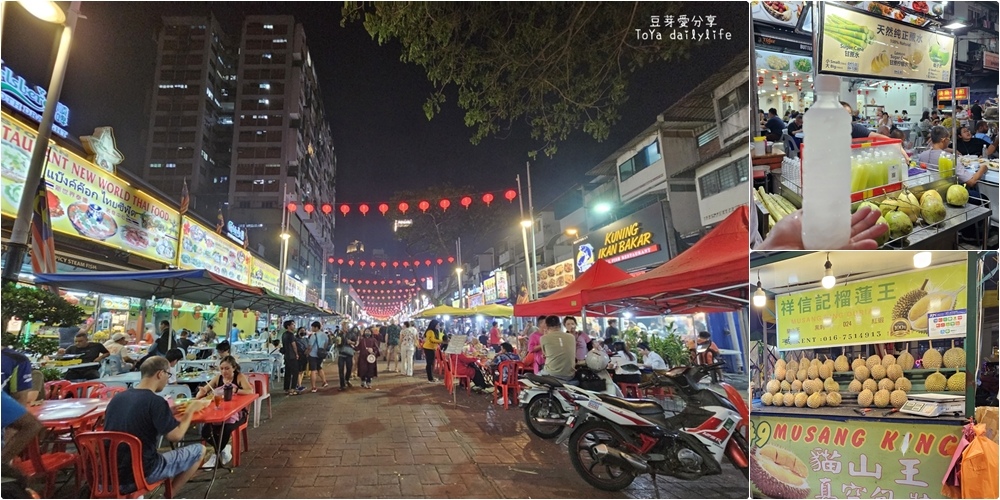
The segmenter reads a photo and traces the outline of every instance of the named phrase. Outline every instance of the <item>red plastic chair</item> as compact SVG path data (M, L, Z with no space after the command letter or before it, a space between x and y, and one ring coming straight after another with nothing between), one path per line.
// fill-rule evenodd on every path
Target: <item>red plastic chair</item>
M450 380L458 379L460 387L463 383L466 386L468 394L471 394L472 377L458 374L457 373L452 363L452 359L450 355L444 355L445 373L445 377Z
M254 402L254 428L257 428L259 425L262 403L266 400L268 408L268 419L272 418L271 397L269 390L270 386L270 375L265 373L249 373L245 375L253 385L255 394L259 396Z
M88 381L84 382L72 383L62 390L62 399L69 398L86 398L95 397L91 394L96 390L106 388L105 383L94 381Z
M108 400L112 399L116 395L120 393L125 392L127 389L123 387L105 387L94 390L91 394L91 397Z
M617 383L618 386L622 393L624 397L629 398L639 398L641 393L640 394L639 384L633 383Z
M142 463L141 442L137 437L121 432L100 431L83 433L77 436L79 451L91 493L90 498L135 498L148 494L159 486L161 482L151 484L146 481ZM118 474L118 464L120 460L121 445L126 446L131 460L133 477L136 483L137 491L127 494L120 493L120 480ZM165 498L172 498L173 494L171 481L167 480Z
M48 400L51 399L61 399L65 388L73 384L72 382L65 380L57 380L53 381L45 382L44 387L44 399Z
M234 467L238 467L241 462L241 451L249 451L248 428L248 422L245 422L235 429L234 429L230 439L233 456L232 461Z
M36 436L17 460L12 463L30 479L40 476L44 476L46 480L45 488L43 494L43 498L52 498L55 492L55 481L58 474L62 469L73 467L76 489L80 488L79 464L77 455L61 451L42 453L39 441Z
M436 360L434 371L436 373L443 376L445 373L446 363L446 359L440 348L435 348L435 362Z
M498 375L494 383L493 402L495 405L498 393L502 393L502 397L504 401L504 408L509 410L509 405L512 398L516 398L520 385L518 378L518 365L520 365L520 361L511 360L502 362L498 365ZM507 382L503 381L505 371L507 375Z

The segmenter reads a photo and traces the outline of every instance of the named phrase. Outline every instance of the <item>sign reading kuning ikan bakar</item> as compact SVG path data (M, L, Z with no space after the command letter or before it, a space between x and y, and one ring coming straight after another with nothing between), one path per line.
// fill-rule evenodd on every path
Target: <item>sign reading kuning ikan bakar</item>
M961 436L961 426L909 423L894 421L857 420L839 421L755 414L751 416L750 437L751 453L749 475L754 496L768 498L931 498L940 497L941 481Z
M575 263L577 275L584 273L598 260L603 259L625 270L642 268L661 263L667 260L665 228L661 204L655 203L615 222L594 231L577 242L575 249Z
M785 350L960 337L965 337L964 320L966 312L965 284L967 273L967 263L956 263L849 283L830 290L820 289L777 296L778 349Z
M280 277L280 271L276 268L257 258L253 258L251 268L250 285L268 289L272 292L279 293Z
M185 216L183 221L181 247L179 265L180 269L205 269L214 273L237 281L244 284L250 284L250 275L251 255L245 250L212 231Z
M817 63L819 72L852 77L864 77L939 83L950 82L955 44L953 37L875 15L835 6L823 1L821 8L823 23L819 39Z
M49 148L45 173L48 193L47 197L53 231L79 237L163 263L174 265L177 246L177 235L180 217L177 211L68 150L54 144ZM0 212L15 218L23 191L23 184L26 179L36 132L8 115L2 114L2 157L0 175L3 179Z

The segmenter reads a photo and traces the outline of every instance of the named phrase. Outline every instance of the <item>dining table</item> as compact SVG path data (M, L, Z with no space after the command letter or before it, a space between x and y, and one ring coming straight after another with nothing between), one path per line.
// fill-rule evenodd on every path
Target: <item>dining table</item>
M192 418L191 424L220 425L224 423L239 412L246 409L249 413L249 408L257 398L258 394L234 394L230 401L220 400L217 406L215 402L210 403L207 407L195 413ZM204 498L209 498L213 486L216 480L218 471L221 465L221 458L217 458L212 469L212 476ZM220 450L222 434L220 432L214 445L216 450Z
M39 404L27 406L29 411L45 428L74 429L87 422L103 415L110 400L91 398L68 398L70 399L44 400Z
M107 375L96 380L99 382L106 383L124 383L127 387L131 387L135 384L139 383L141 379L141 373L137 371L127 372L114 375Z

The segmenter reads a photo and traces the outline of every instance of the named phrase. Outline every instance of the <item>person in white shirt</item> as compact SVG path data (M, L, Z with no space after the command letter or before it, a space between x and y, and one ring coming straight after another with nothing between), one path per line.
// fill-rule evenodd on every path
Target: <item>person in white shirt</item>
M644 367L654 370L666 370L667 366L663 358L657 353L650 350L648 343L644 342L640 342L637 347L642 357Z
M418 339L418 332L408 320L404 324L404 328L400 333L400 337L399 341L400 345L402 366L400 371L407 376L413 376L413 364L416 347L416 343Z

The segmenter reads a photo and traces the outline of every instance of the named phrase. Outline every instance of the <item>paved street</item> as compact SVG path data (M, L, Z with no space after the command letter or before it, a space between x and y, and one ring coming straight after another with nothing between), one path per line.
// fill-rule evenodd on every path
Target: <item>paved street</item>
M355 387L342 393L337 390L335 370L327 369L332 387L317 393L291 397L274 395L273 419L263 420L260 427L250 430L251 451L244 453L242 466L230 473L222 471L211 496L230 498L723 498L748 498L746 479L727 462L722 475L691 482L659 477L655 488L648 475L639 477L628 490L614 494L594 489L577 476L570 463L565 447L529 435L520 408L491 405L491 397L460 392L453 407L442 383L430 385L421 377L424 365L418 361L414 378L384 372L371 391ZM203 497L206 482L195 482L178 491L180 497Z

